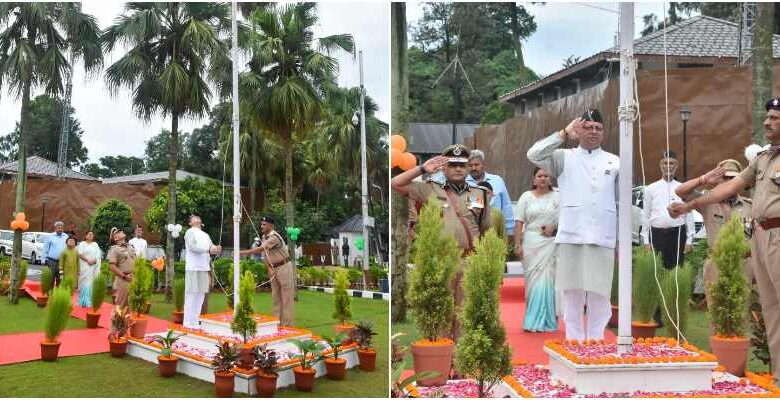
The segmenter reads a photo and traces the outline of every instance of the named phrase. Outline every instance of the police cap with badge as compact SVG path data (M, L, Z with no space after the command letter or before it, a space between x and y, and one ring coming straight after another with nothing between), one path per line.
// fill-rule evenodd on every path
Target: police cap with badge
M450 164L457 163L465 164L468 162L470 151L467 147L461 144L454 144L446 147L442 152L442 156L447 157Z

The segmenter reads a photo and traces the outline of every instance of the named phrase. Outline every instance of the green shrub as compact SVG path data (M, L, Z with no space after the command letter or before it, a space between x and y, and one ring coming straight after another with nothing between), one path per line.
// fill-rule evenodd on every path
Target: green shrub
M749 246L745 238L742 224L736 213L722 228L720 232L712 254L713 260L719 271L718 279L710 285L710 298L709 307L710 319L716 335L729 337L745 335L745 325L747 314L747 302L749 290L743 269L743 265Z
M363 278L363 272L359 269L354 268L350 268L348 271L350 283L355 284L361 283Z
M174 264L174 277L177 278L184 278L185 274L185 270L186 266L184 261L175 261Z
M311 286L312 284L312 277L311 277L309 268L302 268L297 271L299 284L301 284L307 286Z
M451 326L454 312L454 298L451 284L456 267L460 262L461 251L455 239L450 235L446 236L442 234L443 224L440 205L435 201L428 201L421 211L418 225L419 231L414 242L415 254L414 261L415 267L412 273L411 286L409 290L409 299L419 334L424 338L434 342L443 331Z
M463 332L457 344L455 356L455 365L458 372L474 378L478 384L479 397L485 397L492 387L512 371L511 361L512 351L506 343L506 332L500 320L499 309L499 295L505 263L506 251L505 239L500 238L495 230L491 229L476 243L475 251L468 259L468 267L465 273L464 282L465 300L460 317Z
M136 259L133 270L133 277L131 282L128 286L128 303L131 310L136 316L140 315L144 309L151 296L151 292L148 288L152 279L152 274L151 269L146 266L145 260L141 259Z
M100 309L106 296L107 290L107 284L105 278L103 274L98 274L94 279L92 283L91 300L93 313L97 313Z
M183 311L185 292L185 282L183 278L177 278L174 282L174 287L173 296L175 311L179 312Z
M616 262L614 266L613 276L610 295L610 300L611 304L617 306L619 301L619 263Z
M660 303L660 292L656 283L655 271L658 270L660 275L664 269L661 256L657 254L656 258L657 266L654 262L654 256L652 251L640 246L635 248L633 254L632 291L633 315L633 320L639 322L652 322L654 314Z
M663 308L661 312L668 337L676 337L677 333L673 323L679 322L679 328L683 335L687 334L688 318L688 303L693 290L694 276L694 271L692 266L686 261L683 267L679 267L672 270L664 270L663 276L659 276L661 284L662 292L666 301L669 316ZM675 280L675 272L677 272L677 277Z
M334 285L334 311L332 317L343 324L352 316L350 308L350 304L351 300L347 290L349 286L348 274L344 272L340 272L336 274Z
M103 250L109 248L108 241L109 234L112 227L116 227L124 230L129 236L132 217L132 210L129 205L117 199L110 199L98 205L93 214L90 218L89 223L93 230L95 235L95 240Z
M19 269L18 267L19 272L18 279L18 284L17 288L21 288L23 286L27 276L28 272L28 262L25 260L21 260L19 264Z
M506 243L507 237L506 223L502 211L496 208L490 207L491 226L495 231L498 236Z
M72 310L71 295L69 291L65 288L54 288L50 297L46 310L46 315L44 323L44 335L47 342L54 342L65 328L69 319Z
M241 336L245 344L256 334L256 323L253 317L252 303L254 296L255 283L253 275L250 271L246 271L241 278L239 286L239 303L233 320L231 324L231 328L234 333Z
M756 284L751 285L749 314L750 314L749 320L752 334L750 340L753 356L758 360L762 362L766 367L770 365L771 357L765 323Z
M7 277L9 276L10 272L11 262L11 258L2 254L0 254L0 280L2 280Z
M41 294L48 295L52 288L53 284L53 276L51 270L47 267L42 269L40 281L41 289Z

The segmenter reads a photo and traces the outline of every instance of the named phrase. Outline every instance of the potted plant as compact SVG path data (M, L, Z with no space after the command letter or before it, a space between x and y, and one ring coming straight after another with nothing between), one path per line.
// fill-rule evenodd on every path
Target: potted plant
M344 340L347 336L343 331L333 337L323 336L323 339L329 344L333 351L332 358L324 358L326 369L327 377L332 380L343 380L346 373L346 360L342 358L339 358L339 352Z
M370 372L375 370L376 358L376 350L371 346L373 338L376 334L371 321L359 321L355 326L353 332L353 336L357 342L359 347L357 351L359 360L360 369L364 371Z
M428 201L421 211L413 249L415 268L412 272L411 286L409 290L409 301L421 339L412 344L412 351L414 362L414 368L416 372L427 370L441 372L437 378L419 380L419 384L427 386L444 384L449 374L454 347L452 340L441 337L441 333L452 326L454 310L454 297L452 285L455 266L460 265L461 251L453 236L441 234L444 226L440 202Z
M435 371L425 371L417 372L406 378L402 378L406 365L405 361L400 361L394 368L392 374L392 383L391 396L394 398L401 398L408 397L406 393L406 388L410 385L420 380L438 377L440 373Z
M158 363L158 367L161 377L171 377L175 375L177 367L178 358L172 354L172 347L175 342L185 335L184 333L180 334L176 334L172 329L169 329L166 336L156 335L152 338L152 341L158 343L162 346L161 355L157 357Z
M23 295L25 291L23 287L28 273L28 262L25 260L21 260L19 263L18 270L19 278L17 283L18 285L16 289L19 295Z
M488 397L492 387L512 372L511 358L512 352L506 342L506 333L499 316L499 295L506 255L506 241L498 236L491 228L476 244L474 253L467 259L468 265L464 278L465 298L460 316L462 327L462 334L457 344L455 356L456 371L472 378L476 381L480 398Z
M743 376L747 358L747 351L751 341L745 334L746 313L749 290L743 270L743 266L749 247L743 232L743 226L737 215L733 215L731 219L724 225L720 232L712 254L712 259L719 272L717 279L709 286L710 295L709 314L714 331L714 335L710 336L710 345L720 364L726 367L727 372L737 376Z
M257 391L260 397L272 397L275 393L278 374L274 371L278 360L278 354L266 345L259 345L254 348L252 353L255 360L255 365L258 369L255 382Z
M97 328L100 317L100 310L106 295L107 289L105 278L102 274L98 274L93 280L90 296L91 298L91 311L87 311L86 316L86 322L87 328Z
M334 329L338 333L347 333L344 337L345 341L348 342L353 338L349 338L349 334L355 326L347 321L352 317L350 306L351 300L347 290L350 284L348 272L344 271L339 271L335 273L334 286L334 294L333 298L334 306L334 310L332 317L339 322Z
M145 268L143 269L147 272L140 281L143 285L143 287L145 298L143 314L148 315L150 311L151 305L151 299L153 291L154 281L154 275L151 264L150 262L143 258L140 258L135 261L137 262L141 262Z
M235 374L231 371L235 366L238 359L238 352L237 345L226 341L217 345L218 353L212 358L212 365L215 369L215 388L217 397L232 397L233 395L235 382L234 381Z
M36 298L36 303L38 307L42 308L46 306L48 301L48 295L52 289L53 277L50 268L43 268L40 279L41 295Z
M174 303L173 320L172 322L178 324L183 324L183 311L185 291L185 283L183 278L177 278L174 283L173 298Z
M57 359L60 343L57 339L66 326L72 310L71 296L68 290L61 288L55 288L52 293L46 312L46 316L44 324L44 340L40 343L41 351L41 359L44 361L53 361Z
M325 349L323 345L311 339L291 339L290 341L297 347L300 352L300 361L299 365L293 368L296 388L300 391L309 392L313 391L314 380L317 370L313 368L314 364L320 359L322 350Z
M256 333L257 329L256 322L253 317L253 310L251 304L253 297L255 285L253 274L249 271L245 271L241 278L239 285L240 300L235 315L231 324L231 328L234 333L241 336L243 341L240 352L240 367L244 369L252 369L255 361L252 352L253 348L248 342Z
M662 316L665 328L665 334L669 337L676 337L678 327L683 335L687 334L689 301L692 295L694 280L694 270L690 263L686 260L682 267L678 267L672 270L664 270L664 273L660 275L661 290L668 306L669 313L662 309Z
M636 247L633 254L632 299L633 306L632 335L635 338L646 338L655 336L655 331L658 325L653 319L653 317L660 303L659 290L656 284L656 273L663 274L665 270L662 264L662 258L658 255L654 255L652 251L641 247Z
M151 270L146 265L144 258L140 258L135 261L132 281L128 287L128 302L132 315L133 324L130 329L130 336L141 339L144 337L148 321L147 317L143 314L145 310L147 301L151 294L147 289L147 283L151 277Z
M110 348L110 353L112 357L122 357L126 354L127 344L127 335L130 328L134 322L126 308L118 307L111 316L111 329L108 337Z

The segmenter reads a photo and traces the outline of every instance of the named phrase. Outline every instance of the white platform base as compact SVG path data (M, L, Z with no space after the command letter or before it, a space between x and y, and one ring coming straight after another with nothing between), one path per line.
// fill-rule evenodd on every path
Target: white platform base
M214 369L208 364L179 355L177 355L179 360L177 364L177 372L197 379L213 383L215 379L214 376ZM157 358L161 352L158 348L135 341L130 340L128 344L127 354L134 357L156 364L158 363ZM255 376L235 373L235 391L252 395L256 394ZM288 366L277 369L279 376L277 380L277 388L281 388L295 384L294 378L293 366ZM346 360L348 369L353 368L359 364L356 348L351 348L340 352L339 356ZM317 372L316 377L324 376L326 372L324 360L320 360L315 366Z
M200 318L200 325L203 330L216 333L222 335L230 335L232 331L229 323L216 321L204 318ZM267 335L275 333L278 329L279 321L275 320L256 324L257 328L256 335Z
M712 371L717 367L717 362L669 363L629 364L621 365L581 365L575 364L545 346L544 351L549 355L549 366L552 376L582 394L616 393L644 391L652 392L673 391L711 390Z
M508 261L507 263L506 261L507 270L506 274L520 276L524 274L522 263L523 262L515 261Z

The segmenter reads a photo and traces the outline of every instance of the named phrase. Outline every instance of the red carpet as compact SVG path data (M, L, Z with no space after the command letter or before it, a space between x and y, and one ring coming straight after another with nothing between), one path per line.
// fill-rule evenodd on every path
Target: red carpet
M525 313L525 295L524 278L516 277L508 277L504 279L501 289L500 315L507 334L507 341L513 351L513 360L544 364L548 364L548 356L543 350L544 341L551 339L565 339L565 333L563 322L559 319L559 331L552 333L530 333L523 331L523 317ZM611 331L606 331L605 339L614 341L614 336Z
M80 329L63 331L58 340L61 342L59 356L76 356L108 352L109 346L107 338L110 326L110 316L115 305L108 303L103 303L101 310L101 315L98 329ZM0 365L39 360L40 356L40 348L39 344L43 339L43 332L24 333L0 335ZM148 316L149 321L147 327L147 333L166 331L172 322ZM77 307L77 293L73 298L74 307L71 316L82 320L86 320L86 312L92 309Z

